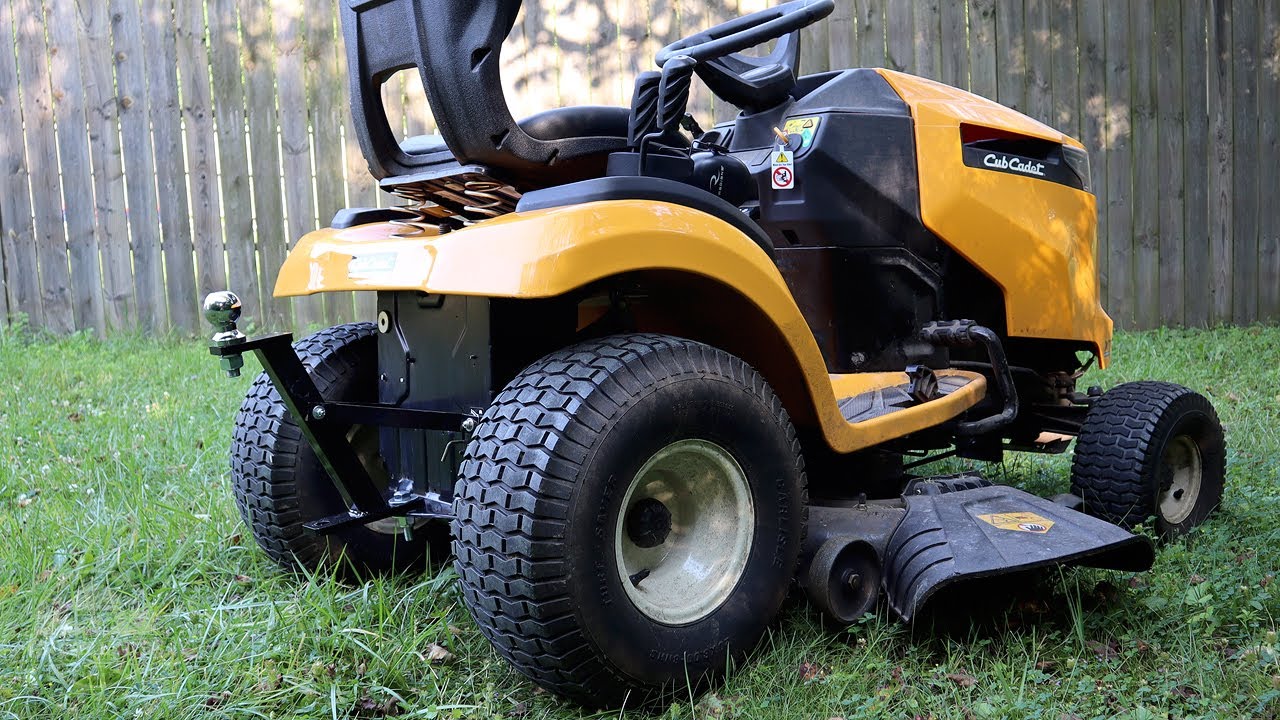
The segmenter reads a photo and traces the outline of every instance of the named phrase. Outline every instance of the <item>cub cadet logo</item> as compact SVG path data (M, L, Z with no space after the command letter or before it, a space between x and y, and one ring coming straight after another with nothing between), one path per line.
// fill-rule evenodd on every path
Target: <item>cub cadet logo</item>
M1034 162L1016 157L989 153L983 160L985 167L1013 171L1025 174L1044 177L1044 164Z

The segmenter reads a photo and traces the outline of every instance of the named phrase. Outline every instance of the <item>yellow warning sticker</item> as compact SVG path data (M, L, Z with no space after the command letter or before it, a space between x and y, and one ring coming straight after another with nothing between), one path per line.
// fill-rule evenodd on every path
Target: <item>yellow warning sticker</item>
M821 120L821 116L810 116L812 117L791 118L786 121L784 127L784 133L789 136L798 134L801 138L801 149L809 147L812 143L819 124Z
M979 519L1000 529L1039 534L1047 534L1054 524L1051 520L1030 512L1018 512L978 515Z

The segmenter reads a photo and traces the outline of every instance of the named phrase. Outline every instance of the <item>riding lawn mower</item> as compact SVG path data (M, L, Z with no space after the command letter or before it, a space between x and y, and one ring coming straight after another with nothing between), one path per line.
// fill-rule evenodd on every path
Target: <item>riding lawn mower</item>
M1208 400L1187 388L1156 381L1080 390L1085 370L1110 363L1112 323L1099 304L1095 206L1087 153L1078 141L987 99L902 72L863 68L799 75L800 30L832 12L832 0L796 0L701 31L659 51L655 70L638 74L630 107L565 107L515 121L504 99L498 61L521 0L341 0L355 129L371 172L402 207L342 209L329 226L299 239L279 272L276 297L356 291L377 293L376 320L327 328L294 343L289 333L249 339L236 329L240 301L229 291L208 296L205 311L217 330L209 349L234 376L251 350L264 366L236 418L230 461L237 506L258 544L282 566L351 574L422 569L453 556L466 607L498 652L536 684L589 706L615 706L691 683L709 682L755 646L795 587L838 628L879 609L909 622L940 590L1055 565L1144 571L1154 562L1153 538L1177 537L1205 520L1223 495L1224 432ZM1007 452L1064 453L1075 441L1069 492L1046 499L970 472L929 477L919 469L946 457L998 462ZM419 70L440 135L398 139L388 124L379 88L394 72ZM685 110L694 76L739 114L705 132Z

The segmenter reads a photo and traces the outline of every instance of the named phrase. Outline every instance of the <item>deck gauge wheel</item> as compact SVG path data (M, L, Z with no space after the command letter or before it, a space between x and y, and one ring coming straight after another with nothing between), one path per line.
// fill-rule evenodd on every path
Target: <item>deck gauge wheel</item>
M1225 440L1223 428L1213 407L1205 397L1185 387L1169 383L1144 381L1123 384L1103 394L1090 409L1077 441L1072 470L1072 492L1083 499L1085 511L1130 530L1153 516L1157 533L1165 539L1181 536L1208 518L1221 502L1225 483Z

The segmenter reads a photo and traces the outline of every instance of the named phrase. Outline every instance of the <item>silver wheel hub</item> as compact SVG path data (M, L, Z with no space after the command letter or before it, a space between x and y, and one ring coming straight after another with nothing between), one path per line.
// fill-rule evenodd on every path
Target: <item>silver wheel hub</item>
M1161 460L1160 492L1157 502L1159 516L1169 524L1176 525L1185 521L1195 509L1201 489L1203 465L1199 446L1189 435L1179 435L1171 440L1164 450Z
M732 455L720 446L706 440L686 439L668 445L651 456L634 476L625 494L615 533L615 555L623 587L634 606L651 619L667 625L685 625L705 618L725 602L740 580L749 557L755 526L754 508L746 475Z

